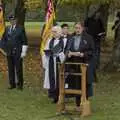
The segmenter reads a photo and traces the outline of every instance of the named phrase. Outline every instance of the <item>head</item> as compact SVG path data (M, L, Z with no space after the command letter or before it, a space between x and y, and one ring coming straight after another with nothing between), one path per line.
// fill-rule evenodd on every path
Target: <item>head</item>
M84 22L83 21L75 23L74 28L75 26L75 32L76 34L80 34L83 33L84 29Z
M9 15L9 21L11 25L16 25L17 21L15 16L11 15L10 17Z
M68 24L62 24L61 26L62 30L62 34L65 35L67 35L69 31L68 32L69 28Z
M96 20L100 18L100 12L96 12L94 17Z
M53 26L52 29L52 34L54 38L60 38L60 37L62 34L62 28L59 26Z
M120 19L120 11L118 11L116 15L116 18L119 19Z

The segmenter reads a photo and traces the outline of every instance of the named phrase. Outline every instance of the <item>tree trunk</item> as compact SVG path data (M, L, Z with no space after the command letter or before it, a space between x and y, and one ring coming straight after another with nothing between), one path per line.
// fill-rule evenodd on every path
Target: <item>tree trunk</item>
M112 58L113 64L113 66L117 68L120 68L120 25L119 25L115 32L115 36L114 45L112 53L112 56L113 60Z
M18 23L20 26L24 27L25 18L26 10L24 7L24 0L14 0L16 1L15 4L16 8L15 6L15 16L17 17Z
M103 70L106 71L120 71L120 24L115 31L115 39L113 45L112 56L109 61L104 67Z

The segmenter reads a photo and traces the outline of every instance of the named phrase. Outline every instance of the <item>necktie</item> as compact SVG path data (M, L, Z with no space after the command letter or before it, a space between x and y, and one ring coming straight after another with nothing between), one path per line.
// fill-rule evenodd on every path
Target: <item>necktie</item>
M14 26L11 26L10 31L11 34L14 30Z
M12 33L14 30L14 26L12 26L11 31Z

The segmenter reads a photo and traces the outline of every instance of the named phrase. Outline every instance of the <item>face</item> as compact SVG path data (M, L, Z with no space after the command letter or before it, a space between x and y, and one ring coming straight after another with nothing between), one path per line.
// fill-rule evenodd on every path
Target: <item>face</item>
M95 19L99 19L100 17L100 12L98 12L97 14L96 12Z
M119 20L120 18L116 16L115 20Z
M13 25L14 25L18 22L15 20L10 20L10 24Z
M65 35L69 34L68 33L69 28L67 27L63 27L62 29L62 33Z
M52 36L55 38L59 38L60 36L60 35L56 30L52 30Z
M81 24L76 24L75 27L75 33L77 34L81 34L83 32L84 28Z

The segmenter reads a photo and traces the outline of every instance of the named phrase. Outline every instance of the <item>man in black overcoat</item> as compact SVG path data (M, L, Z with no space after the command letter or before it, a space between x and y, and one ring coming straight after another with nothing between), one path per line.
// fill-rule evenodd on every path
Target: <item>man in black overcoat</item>
M0 48L1 48L5 51L7 59L8 65L9 81L10 86L9 89L13 89L17 87L18 89L22 90L23 88L23 57L27 56L26 55L27 50L28 46L28 44L25 32L23 28L17 25L17 21L15 17L16 16L11 15L10 17L9 15L10 26L6 27L5 32L3 35L3 36L0 42Z

